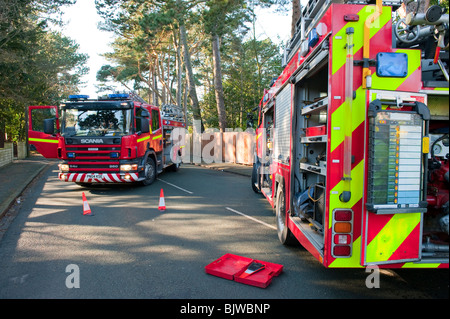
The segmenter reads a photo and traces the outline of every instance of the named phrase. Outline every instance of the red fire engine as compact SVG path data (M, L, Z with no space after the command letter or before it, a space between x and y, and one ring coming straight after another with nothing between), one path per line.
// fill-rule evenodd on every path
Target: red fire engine
M57 106L30 106L28 111L29 120L28 143L46 158L58 158L63 161L59 165L59 179L63 181L74 182L81 185L88 185L95 183L141 182L145 185L151 184L159 173L166 169L177 170L180 164L180 151L173 148L170 136L172 129L179 127L185 128L185 119L181 108L174 105L162 105L161 112L158 107L150 105L133 93L127 94L111 94L104 98L92 99L85 95L71 95L67 101L60 105L60 118Z
M295 36L290 40L285 53L285 68L259 103L259 121L256 133L256 150L252 181L253 191L261 193L268 199L276 214L278 236L283 245L298 241L326 267L366 267L372 265L383 267L449 267L448 186L449 169L448 102L449 89L448 74L448 16L440 6L432 6L424 13L415 12L401 19L393 17L393 11L401 6L401 1L377 1L373 6L362 0L352 1L311 0L302 10Z

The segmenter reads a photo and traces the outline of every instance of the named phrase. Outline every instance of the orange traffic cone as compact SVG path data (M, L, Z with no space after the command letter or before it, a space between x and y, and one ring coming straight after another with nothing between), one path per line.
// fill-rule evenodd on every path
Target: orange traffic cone
M93 214L88 203L84 192L82 192L83 208L83 215L85 215L92 216Z
M161 211L165 211L166 208L165 203L163 189L161 189L160 194L159 205L158 209Z

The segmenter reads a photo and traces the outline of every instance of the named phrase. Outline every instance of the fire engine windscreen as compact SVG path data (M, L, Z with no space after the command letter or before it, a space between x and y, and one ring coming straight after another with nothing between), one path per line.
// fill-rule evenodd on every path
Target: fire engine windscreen
M62 116L63 123L62 128L62 134L67 137L84 136L119 136L130 135L132 128L132 109L99 109L71 108L69 109L63 109Z

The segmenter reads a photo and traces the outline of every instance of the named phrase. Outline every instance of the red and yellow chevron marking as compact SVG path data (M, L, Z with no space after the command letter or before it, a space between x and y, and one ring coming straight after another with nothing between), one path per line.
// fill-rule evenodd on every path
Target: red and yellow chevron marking
M346 51L345 47L346 29L351 26L354 30L354 59L361 59L364 43L363 32L366 19L375 12L374 6L356 6L336 6L334 10L338 17L341 10L346 13L355 13L359 15L359 21L355 22L342 23L343 19L335 19L333 30L340 30L333 35L331 49L332 54L330 75L332 84L331 89L330 121L328 129L330 136L328 143L330 157L327 178L327 185L329 185L329 194L328 205L329 215L328 226L329 234L326 247L331 247L331 240L332 210L336 208L351 208L354 213L354 226L352 256L348 258L334 258L326 254L325 263L330 267L361 267L360 259L361 245L361 218L364 209L363 205L365 168L364 153L366 124L367 92L362 86L362 68L355 68L353 88L356 92L356 97L353 101L351 123L348 123L348 115L344 104ZM340 201L339 196L344 189L343 174L343 165L344 150L343 145L345 137L345 125L351 125L352 137L352 153L354 160L351 169L351 199L346 204ZM383 9L381 16L374 21L370 30L370 41L391 21L391 11L388 7Z
M365 207L366 148L367 134L366 112L369 100L368 91L362 84L362 67L354 67L353 88L357 95L353 101L351 123L347 123L349 118L346 113L345 98L346 28L354 27L354 60L361 60L363 56L364 42L364 24L367 18L375 12L375 6L335 5L333 17L351 13L359 14L359 21L346 22L341 18L333 19L332 30L340 30L332 35L330 66L330 97L328 132L329 132L328 153L327 187L329 191L327 195L328 223L324 256L324 265L330 267L360 267L372 263L394 263L400 261L395 266L416 267L420 264L404 262L419 258L422 214L413 214L377 215L366 212ZM403 78L380 78L372 71L372 89L394 91L419 92L421 83L420 76L420 50L397 50L391 48L392 36L391 7L383 7L381 15L372 22L369 33L370 59L375 59L378 52L402 52L408 54L408 75ZM331 241L332 211L337 208L350 208L354 211L352 256L348 258L333 258L330 251ZM343 168L345 125L351 125L352 135L352 154L354 158L351 169L351 200L346 203L340 201L339 196L343 190ZM428 263L427 267L439 267Z
M421 242L420 231L420 226L422 215L419 213L413 213L411 214L378 215L368 214L368 222L366 243L365 260L366 264L383 262L413 260L419 258L420 240Z
M365 21L375 12L375 6L371 5L367 6L348 5L346 6L336 6L336 16L352 13L359 15L359 21L343 23L345 19L335 19L333 27L334 30L340 29L339 31L333 35L332 62L332 74L335 74L346 63L346 55L341 53L345 51L345 45L346 31L348 27L353 27L355 32L354 35L354 52L360 51L362 59L362 51L364 44L364 35L363 33ZM385 37L381 43L374 43L374 36L383 28L392 29L391 16L391 7L383 7L382 14L371 25L369 36L371 42L370 44L372 48L377 45L390 46L391 42L391 38L387 39ZM372 53L377 52L374 48Z

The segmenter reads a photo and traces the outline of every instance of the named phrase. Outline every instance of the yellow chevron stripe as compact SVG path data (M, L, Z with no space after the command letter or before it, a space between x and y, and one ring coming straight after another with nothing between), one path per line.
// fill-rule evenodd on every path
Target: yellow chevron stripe
M345 135L344 129L340 126L346 121L347 115L345 113L345 109L342 105L332 113L331 118L330 150L332 152L344 141ZM356 92L356 97L353 101L352 114L352 132L365 120L366 114L366 101L365 90L361 87L359 87Z
M355 29L354 38L354 47L353 51L356 52L363 47L364 42L363 35L363 30L366 19L375 12L375 5L364 6L358 13L359 17L359 22L349 22L338 32L332 37L332 55L333 59L332 68L332 74L334 74L346 63L346 51L345 47L346 31L347 27L352 27ZM387 6L383 8L382 15L373 22L370 31L370 39L387 23L391 20L391 8Z
M372 74L372 89L389 90L395 90L415 71L421 66L421 50L402 50L400 49L395 51L398 53L404 53L408 55L408 73L406 77L397 78L393 77L377 77L376 73Z
M363 267L360 262L361 240L361 236L354 240L352 247L352 256L349 258L337 258L328 266L331 268L345 268L349 267L356 268L361 268Z
M328 225L330 229L332 225L332 215L331 210L337 208L351 208L361 199L363 195L364 175L364 162L363 160L352 169L351 197L350 201L345 203L340 201L339 196L342 193L344 185L343 186L344 181L340 181L330 192L329 202L330 201L329 208L330 206L329 221Z
M58 144L58 140L43 139L35 138L29 138L29 141L40 142L49 143L53 143Z
M404 268L437 268L442 264L440 263L414 263L410 262L412 263L406 263L401 267Z
M328 228L331 229L332 225L332 215L331 211L336 208L351 208L359 201L360 201L363 195L364 175L364 161L362 161L352 169L351 197L350 201L346 203L340 201L339 196L342 192L344 187L344 182L342 181L337 184L330 192L329 200L330 202L330 208ZM346 267L362 267L360 261L361 253L361 236L353 240L352 248L352 256L349 258L337 258L328 266L331 267L339 268Z
M411 214L394 214L390 220L377 235L368 245L366 251L366 263L388 261L391 256L406 239L414 229L421 221L421 214L417 213L413 213Z

